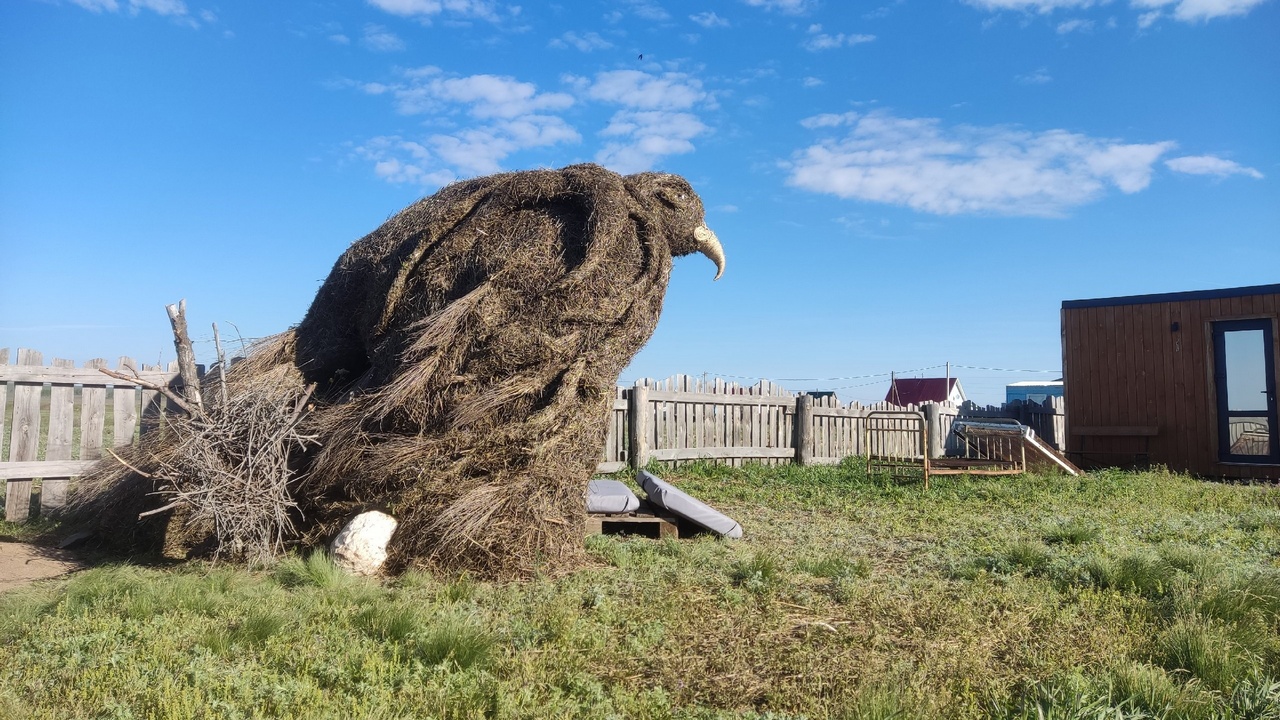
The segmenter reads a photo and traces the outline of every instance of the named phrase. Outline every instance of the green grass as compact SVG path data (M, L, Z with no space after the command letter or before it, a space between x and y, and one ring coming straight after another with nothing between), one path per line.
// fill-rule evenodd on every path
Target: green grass
M0 595L0 717L545 718L1280 718L1280 488L1207 483L1164 472L940 479L930 489L866 478L854 462L822 468L694 466L666 475L687 491L742 521L747 537L734 542L705 538L664 541L598 536L585 543L590 565L572 574L504 585L416 571L384 583L348 577L318 554L287 559L260 573L193 563L175 568L100 567L65 580Z

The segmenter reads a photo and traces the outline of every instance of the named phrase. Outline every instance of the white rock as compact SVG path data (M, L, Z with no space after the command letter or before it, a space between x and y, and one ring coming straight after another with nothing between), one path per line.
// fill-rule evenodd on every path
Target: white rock
M330 545L330 551L336 564L352 574L367 576L376 575L381 569L387 558L387 546L398 524L395 518L385 513L377 511L369 511L356 516L346 525Z

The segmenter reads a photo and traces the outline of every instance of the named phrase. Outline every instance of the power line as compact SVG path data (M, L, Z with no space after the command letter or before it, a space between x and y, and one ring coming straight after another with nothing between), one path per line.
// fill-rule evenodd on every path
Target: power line
M936 365L900 371L893 371L852 376L843 376L819 378L794 378L790 377L776 378L766 378L762 376L746 376L709 372L702 373L703 375L725 379L758 381L766 379L775 382L829 382L870 379L875 378L889 378L896 373L898 376L946 367L943 363ZM1000 368L951 364L952 368L998 372L1061 374L1061 370L1044 370ZM849 389L874 385L880 383L878 382L867 383L837 387L831 390ZM625 379L620 379L624 382L630 382Z
M952 367L977 370L1005 372L1047 373L1056 374L1060 374L1062 370L1044 370L1022 369L1017 369L999 368L953 364Z

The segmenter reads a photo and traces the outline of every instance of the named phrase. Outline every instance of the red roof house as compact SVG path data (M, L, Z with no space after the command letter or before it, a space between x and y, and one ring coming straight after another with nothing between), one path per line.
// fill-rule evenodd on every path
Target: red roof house
M901 406L931 402L961 404L966 398L958 378L895 378L885 398L886 402Z

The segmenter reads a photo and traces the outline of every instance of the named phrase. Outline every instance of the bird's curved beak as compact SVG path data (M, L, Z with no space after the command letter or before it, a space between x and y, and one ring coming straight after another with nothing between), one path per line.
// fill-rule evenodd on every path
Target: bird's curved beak
M694 236L698 244L697 251L706 256L714 262L717 268L717 273L713 281L720 279L724 271L725 263L725 255L722 247L715 233L704 224L694 229Z

